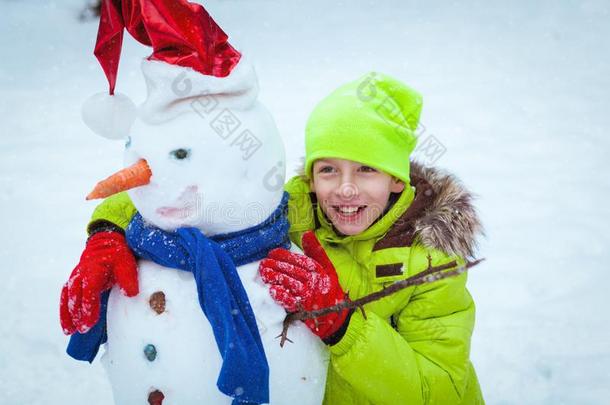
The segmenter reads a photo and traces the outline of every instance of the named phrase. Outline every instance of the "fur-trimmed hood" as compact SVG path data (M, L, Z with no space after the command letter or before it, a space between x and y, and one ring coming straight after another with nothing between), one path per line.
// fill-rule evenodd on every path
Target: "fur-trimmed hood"
M467 258L473 257L477 247L477 237L485 233L472 201L474 197L456 177L441 170L433 167L428 167L416 162L411 162L411 171L412 185L416 186L417 181L422 179L429 184L434 192L430 202L414 220L413 225L416 238L425 246L437 249L449 254L453 254Z

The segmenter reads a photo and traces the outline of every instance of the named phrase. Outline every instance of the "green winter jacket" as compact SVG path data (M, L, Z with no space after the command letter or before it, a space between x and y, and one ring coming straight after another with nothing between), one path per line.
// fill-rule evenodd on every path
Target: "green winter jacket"
M337 344L329 347L330 357L324 405L402 404L484 404L475 371L469 359L470 341L475 319L475 308L473 300L465 287L467 273L458 276L406 289L365 306L366 319L360 311L354 312L344 336ZM306 181L299 177L291 179L284 188L290 193L289 207L290 239L300 247L302 234L307 230L313 229L336 268L341 285L352 299L356 299L424 270L428 265L428 254L434 266L454 260L461 264L464 256L471 256L480 225L470 201L470 196L453 177L413 164L411 170L411 187L407 187L386 214L364 232L355 236L338 236L317 206ZM108 221L125 228L135 211L126 192L105 200L95 211L90 226Z

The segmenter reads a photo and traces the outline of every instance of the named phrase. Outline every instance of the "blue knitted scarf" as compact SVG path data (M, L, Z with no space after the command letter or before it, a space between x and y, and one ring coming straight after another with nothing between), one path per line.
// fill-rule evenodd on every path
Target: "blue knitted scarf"
M126 230L127 242L139 257L150 260L161 265L193 273L196 282L200 306L211 325L223 362L217 384L220 391L234 398L233 404L256 403L269 403L268 366L253 312L235 267L265 258L270 250L277 247L289 247L287 212L288 193L285 193L280 205L266 221L254 227L237 232L208 238L195 228L181 228L171 233L145 224L140 214L136 214ZM77 359L91 361L95 358L100 345L106 341L106 310L109 291L102 294L102 308L100 320L90 331L84 334L75 333L69 343L68 354Z

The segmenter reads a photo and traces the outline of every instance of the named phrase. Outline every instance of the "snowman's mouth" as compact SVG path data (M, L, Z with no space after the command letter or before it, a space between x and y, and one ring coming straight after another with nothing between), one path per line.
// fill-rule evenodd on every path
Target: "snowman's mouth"
M185 218L189 216L190 210L186 207L179 208L175 207L161 207L157 208L156 212L161 216L176 219Z
M197 192L198 188L195 184L190 186L186 187L177 199L176 206L164 206L156 209L156 213L161 216L176 219L182 219L190 217L197 206Z

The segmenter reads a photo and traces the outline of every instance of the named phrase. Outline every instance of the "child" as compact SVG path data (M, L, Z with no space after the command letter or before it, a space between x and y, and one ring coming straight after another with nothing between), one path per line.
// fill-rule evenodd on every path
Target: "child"
M305 253L317 259L318 265L287 251L273 251L261 265L261 277L270 285L272 296L290 312L300 308L308 310L332 305L348 292L351 299L357 299L426 269L428 255L432 256L432 264L437 265L472 255L475 233L480 227L467 194L452 178L410 163L407 158L416 144L415 134L421 108L421 98L417 93L390 77L374 73L337 89L314 109L306 127L306 151L304 176L292 178L285 187L291 196L289 208L291 239L298 245L302 238ZM483 404L475 372L469 360L470 338L474 323L474 302L465 287L466 273L457 277L406 289L365 306L366 318L358 311L331 314L305 323L330 346L331 359L324 403L329 404Z
M289 192L290 237L310 258L281 249L273 250L261 264L260 273L275 300L289 311L314 309L332 305L346 296L357 299L427 269L429 255L434 266L472 256L479 224L468 194L454 178L408 162L416 143L415 135L422 104L419 94L392 78L376 72L335 90L314 109L306 127L306 152L304 173L290 180L284 188ZM474 324L474 302L465 287L465 274L406 289L365 306L366 317L359 311L343 310L304 323L329 346L330 358L324 404L482 404L483 400L474 369L469 359L470 339ZM88 231L114 235L113 243L123 255L125 248L114 239L133 214L133 208L125 194L108 200L96 209ZM115 275L119 281L127 276Z

